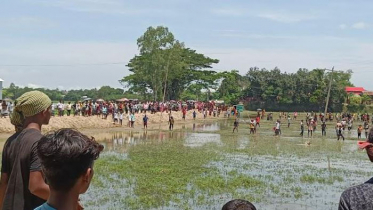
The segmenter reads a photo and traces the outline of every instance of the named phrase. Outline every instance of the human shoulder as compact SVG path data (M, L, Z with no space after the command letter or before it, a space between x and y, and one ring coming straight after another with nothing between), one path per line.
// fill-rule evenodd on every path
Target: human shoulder
M341 196L341 201L350 207L350 209L363 210L373 209L373 200L371 199L373 195L373 179L372 179L367 182L363 184L351 187L344 191Z
M34 209L35 210L58 210L52 207L46 203L44 203L44 204Z

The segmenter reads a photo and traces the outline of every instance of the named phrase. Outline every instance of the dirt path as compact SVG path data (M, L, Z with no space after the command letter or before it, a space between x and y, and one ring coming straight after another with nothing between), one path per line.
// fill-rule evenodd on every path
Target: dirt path
M76 116L78 117L68 116L62 117L52 117L50 121L49 125L43 126L43 133L62 128L73 128L81 130L91 130L113 128L120 130L125 129L129 129L133 130L132 128L128 128L128 121L126 117L123 120L123 126L118 125L113 123L111 116L109 116L106 120L96 116L88 117ZM161 114L160 112L155 114L147 114L148 118L148 129L168 129L168 114L166 113ZM0 118L0 138L7 138L9 133L14 133L14 127L10 122L9 118ZM182 112L172 112L172 116L174 117L175 121L175 130L181 124L190 122L191 123L194 121L192 115L193 111L189 111L186 116L185 123L182 117ZM142 123L142 119L145 114L135 114L135 129L139 129L143 127ZM197 112L196 121L204 120L202 113ZM215 120L224 117L221 114L220 117L207 116L206 120Z

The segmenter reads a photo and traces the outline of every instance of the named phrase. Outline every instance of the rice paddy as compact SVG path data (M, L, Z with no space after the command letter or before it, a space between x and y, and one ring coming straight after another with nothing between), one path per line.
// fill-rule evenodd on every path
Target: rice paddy
M336 141L334 123L328 123L327 137L322 137L320 127L312 138L299 137L299 121L293 121L289 128L282 126L282 135L278 137L273 136L272 128L275 122L263 120L256 134L250 136L246 117L241 119L238 133L232 133L234 119L227 119L216 122L209 121L192 124L185 124L182 129L171 131L132 131L112 133L112 138L101 138L106 147L106 151L95 164L95 176L90 190L81 198L86 209L219 209L229 200L238 198L250 200L260 209L272 210L279 209L336 209L342 192L348 187L362 183L371 177L373 167L369 162L364 152L357 149L356 140L356 132L345 132L346 141ZM310 141L310 146L304 143Z
M249 134L248 118L241 118L238 132L232 133L234 119L227 119L214 122L210 120L205 122L187 123L179 130L169 131L163 130L108 132L104 135L97 135L96 139L100 140L105 146L105 151L96 162L94 168L95 174L90 189L81 198L83 206L87 209L219 209L228 201L234 199L246 199L254 203L258 209L274 210L278 209L317 210L336 209L342 192L350 186L360 184L371 178L373 167L364 152L357 149L356 138L356 131L345 131L346 141L336 141L334 123L328 123L327 136L322 138L320 126L312 138L300 137L299 120L291 122L290 128L282 124L282 135L276 138L272 130L275 121L261 121L261 126L253 136ZM355 123L354 130L359 124ZM305 144L309 140L310 145Z

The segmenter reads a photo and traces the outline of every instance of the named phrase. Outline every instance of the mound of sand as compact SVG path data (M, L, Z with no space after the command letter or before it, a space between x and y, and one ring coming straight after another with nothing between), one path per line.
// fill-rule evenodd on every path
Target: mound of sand
M93 116L89 117L75 116L65 116L63 117L52 117L50 121L49 125L43 126L43 132L46 132L62 128L88 129L100 129L118 127L118 124L114 125L111 116L108 116L108 119L101 119L101 117ZM166 127L168 122L169 114L165 112L163 114L159 113L153 114L147 113L148 119L149 117L148 123L149 125L154 124L159 124L161 121ZM14 126L10 123L10 119L8 118L0 118L0 133L9 133L14 132ZM135 126L142 125L142 119L145 114L135 114ZM172 116L174 117L175 123L182 120L182 112L172 112ZM186 121L193 120L192 111L188 111L186 117ZM125 115L123 121L123 126L126 126L128 123L128 119ZM203 119L203 114L198 112L197 113L197 119ZM207 118L212 118L212 116L208 116ZM222 115L219 116L222 117Z

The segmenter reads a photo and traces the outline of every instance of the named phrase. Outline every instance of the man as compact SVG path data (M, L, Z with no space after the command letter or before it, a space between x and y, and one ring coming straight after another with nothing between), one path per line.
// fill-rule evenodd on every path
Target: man
M302 119L300 123L301 128L301 132L300 135L301 136L303 137L304 133L304 124Z
M359 126L357 130L358 135L358 139L361 139L361 134L363 129L362 125L359 125Z
M254 134L255 132L255 124L253 119L251 119L250 122L250 134Z
M238 133L238 129L239 123L238 118L236 118L234 122L233 134L236 129Z
M38 141L42 138L41 127L48 124L51 116L50 108L52 103L48 96L39 91L32 91L24 94L15 101L14 111L11 117L11 122L17 129L17 137L12 137L7 140L4 147L3 152L1 175L0 194L0 208L2 205L2 210L32 210L46 201L49 195L49 187L45 182L41 170L41 164L36 152L36 148Z
M323 121L321 126L322 130L322 136L326 136L326 123L327 122Z
M312 138L313 135L314 124L313 126L314 123L313 118L312 120L309 120L308 127L308 139L310 137L310 133Z
M339 120L336 125L336 130L338 139L337 137L338 142L341 136L344 142L345 139L342 132L343 130L343 126L341 122L340 124Z
M148 122L148 118L146 114L145 114L143 118L143 121L144 129L147 129Z
M173 116L170 116L169 119L169 130L172 131L174 126L174 120Z
M366 138L368 138L369 125L368 121L365 121L364 123L365 137Z
M72 108L71 102L68 102L67 106L66 107L67 112L67 116L70 116Z
M185 120L186 118L186 110L184 107L182 110L182 119Z
M275 136L277 136L281 134L281 126L280 128L281 125L280 120L278 120L276 121L275 130Z
M193 120L197 119L196 118L196 116L197 114L195 110L193 112Z
M42 138L37 145L37 153L42 165L42 168L46 179L49 184L51 192L47 202L34 210L60 210L67 209L72 210L81 209L78 202L79 196L87 191L93 176L93 162L98 158L100 153L103 149L103 146L97 143L93 138L89 138L81 133L71 129L61 129Z
M373 198L372 200L373 192L373 178L372 178L363 184L356 186L350 188L343 192L341 196L338 210L369 210L373 209ZM373 129L369 130L368 141L359 141L358 144L361 149L365 149L368 157L371 162L373 162Z

